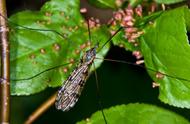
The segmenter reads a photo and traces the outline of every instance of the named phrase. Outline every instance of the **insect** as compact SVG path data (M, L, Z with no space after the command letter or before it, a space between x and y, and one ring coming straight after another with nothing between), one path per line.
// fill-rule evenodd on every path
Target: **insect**
M76 89L76 92L74 92L79 94L75 94L79 96L82 89L82 86L85 78L86 81L87 77L86 77L90 68L90 66L95 58L96 53L96 49L98 46L97 44L96 46L88 51L83 57L82 61L81 62L80 61L81 65L79 65L77 69L76 68L72 75L73 78L73 74L76 73L76 75L74 78L74 79L81 78L81 85L73 85L75 86L79 86L80 89ZM30 28L26 26L23 26L11 20L9 20L5 18L6 22L7 21L14 26L16 26L11 30L11 34L13 32L14 34L14 29L18 28L18 32L21 31L21 33L26 32L21 30L25 30L30 32L31 33L33 29L35 36L35 31L38 31L38 29ZM62 107L62 105L66 105L64 104L63 104L60 97L61 97L66 94L60 93L58 95L59 102L57 102L57 107L59 110L61 105L61 108L61 109L65 111L70 109L76 102L79 99L74 97L76 96L72 96L72 100L73 99L75 100L67 105L67 103L65 108ZM41 72L40 74L39 72L38 74L28 78L12 79L11 80L16 82L17 81L21 84L25 83L26 81L30 81L35 82L34 79L40 77ZM59 37L61 36L61 39L67 39L66 36L61 35L58 33L52 30L46 30L48 29L42 30L44 29L40 30L39 29L39 33L40 31L44 32L43 31L48 33L49 32L58 36ZM59 44L53 44L53 49L55 53L61 49ZM40 53L44 55L48 52L47 49L40 49ZM34 54L32 54L28 57L31 59L35 59L36 57L36 55ZM65 87L67 88L66 91L68 91L69 90L67 84L69 85L71 83L66 83ZM38 62L33 61L33 65L36 65ZM47 71L42 71L42 73L49 71L47 70L52 70L52 68L50 69L45 70ZM39 22L37 22L37 25L41 25L41 23ZM82 72L78 72L78 69L81 69ZM13 41L11 45L16 45ZM67 70L65 67L63 71L66 71ZM74 42L72 41L68 39L69 42ZM65 89L63 89L59 91L61 92ZM69 95L76 95L70 93ZM82 47L81 49L86 46L80 46ZM76 51L76 54L78 54L78 51ZM71 78L69 78L69 81L71 81ZM77 27L75 27L73 28L77 29ZM44 79L47 80L48 80L49 83L49 79ZM61 15L64 13L60 13ZM19 37L15 36L18 37L14 39L16 39ZM85 72L86 74L86 75L84 74ZM15 84L13 83L12 83L13 85ZM14 90L12 91L17 91L15 90ZM14 51L13 48L12 50ZM17 66L13 67L14 68ZM67 16L66 18L68 18ZM24 35L23 33L22 35ZM17 51L16 49L15 51ZM12 55L14 55L13 53ZM71 62L70 64L72 64ZM16 68L15 70L17 70ZM21 86L20 88L22 88ZM55 33L52 33L53 32ZM13 60L14 62L14 59Z
M96 57L97 50L98 46L98 44L96 44L95 47L92 48L85 52L85 54L83 55L81 60L79 64L74 70L68 78L64 83L64 84L58 92L55 105L57 109L61 109L63 111L67 111L75 105L78 100L79 97L83 88L85 81L86 81L89 74L89 70L93 62ZM102 47L103 48L110 40L111 42L111 38L115 36L122 28L119 28L112 36L112 37L107 40ZM89 27L89 21L88 23L89 39L91 42L91 35Z
M86 81L89 74L89 70L96 56L96 50L98 46L97 44L96 46L87 51L86 52L83 56L80 63L79 64L74 70L65 82L64 84L58 92L55 105L57 109L61 109L63 111L67 111L71 109L75 104L77 102L80 95L84 86L84 84Z
M70 109L75 103L77 100L77 95L78 94L73 94L76 95L76 96L72 97L74 99L71 99L76 101L74 101L69 104L70 103L66 104L67 106L65 108L65 111L66 110ZM40 49L40 51L42 55L46 54L46 52L49 52L49 49ZM71 76L72 78L74 74L73 73L76 72L78 77L79 76L81 75L79 74L83 74L79 72L78 69L74 69L76 70L71 74ZM58 50L60 50L60 48L59 44L54 44L54 47L53 47L55 51ZM80 66L83 69L82 67L87 67L87 64L86 66L84 61L80 63L78 67ZM35 57L36 59L36 54L31 54L30 58L33 60ZM61 104L57 104L57 108L62 109L60 108L64 108L64 107L60 106L63 104L59 103ZM40 23L39 21L39 25L42 25L42 28L44 23L48 23L50 22L45 22L41 21ZM46 83L49 81L51 81L51 79L48 79L46 78L44 79ZM33 61L33 63L34 65L38 63L39 62ZM62 90L60 90L60 94L62 95L62 92L61 91L64 91L64 87ZM47 16L51 16L51 13L47 13ZM90 56L85 56L85 54L83 58L87 58ZM65 16L66 19L70 18L69 16ZM64 68L64 71L67 71L67 68ZM74 43L75 45L75 42L71 41L73 45ZM77 91L81 91L80 89L76 89ZM65 14L63 13L58 13L63 15ZM86 78L86 75L84 75L82 76ZM162 77L163 79L163 76L159 76L158 74L158 77ZM36 73L40 71L38 71L33 72ZM53 37L55 36L51 35L49 35ZM31 82L32 86L34 85ZM73 86L77 86L79 85L75 85ZM103 46L104 48L104 45L100 45ZM34 33L33 33L34 35L36 34ZM83 47L82 44L81 47ZM29 64L33 65L30 63L29 63ZM91 64L92 63L88 64L91 65ZM70 81L68 80L67 80L68 82ZM29 86L28 86L29 88L31 87ZM44 85L43 89L45 87ZM91 50L94 48L90 49ZM85 72L84 69L83 71ZM165 75L167 76L166 73ZM80 78L82 79L81 76ZM34 79L33 77L32 80ZM23 82L22 85L24 84ZM41 90L40 88L39 91ZM96 46L95 48L97 48ZM52 57L51 59L53 59ZM42 68L41 70L43 70ZM56 78L58 78L57 76ZM50 77L50 74L49 75ZM66 83L67 85L67 82ZM79 93L80 95L80 92Z

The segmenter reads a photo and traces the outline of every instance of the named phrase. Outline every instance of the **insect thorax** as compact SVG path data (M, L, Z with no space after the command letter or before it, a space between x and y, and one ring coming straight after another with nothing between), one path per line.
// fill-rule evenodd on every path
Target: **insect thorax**
M92 64L92 63L94 60L96 56L96 51L97 47L94 47L86 51L84 55L83 56L81 62L82 60L82 63Z

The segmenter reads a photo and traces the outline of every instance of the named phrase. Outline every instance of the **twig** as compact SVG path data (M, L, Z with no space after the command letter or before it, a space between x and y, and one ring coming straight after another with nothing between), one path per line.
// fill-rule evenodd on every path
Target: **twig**
M1 50L1 72L0 89L0 123L3 124L9 124L10 122L10 107L10 82L9 84L10 78L10 72L9 68L10 62L9 47L8 38L7 31L8 33L8 28L6 22L7 21L3 19L5 18L0 17L0 32ZM7 17L6 10L6 1L4 0L0 0L0 13L5 17Z
M24 124L31 124L33 122L42 114L51 106L54 104L56 96L56 94L53 95L46 101L38 108L33 112L25 122Z

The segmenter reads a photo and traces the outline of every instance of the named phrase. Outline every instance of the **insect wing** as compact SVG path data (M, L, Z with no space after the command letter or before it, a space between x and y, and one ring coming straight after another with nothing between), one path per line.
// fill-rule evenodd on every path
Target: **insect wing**
M57 96L55 105L57 109L61 109L63 111L67 111L71 109L76 103L77 102L83 88L86 80L88 76L89 72L90 65L84 64L80 64L73 72L65 82L59 91Z

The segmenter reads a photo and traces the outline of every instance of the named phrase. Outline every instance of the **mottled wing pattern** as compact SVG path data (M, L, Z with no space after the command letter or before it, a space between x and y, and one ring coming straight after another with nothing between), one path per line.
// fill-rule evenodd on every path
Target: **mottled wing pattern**
M60 90L58 92L55 105L57 109L61 109L63 111L67 111L71 109L75 104L77 102L82 90L86 80L88 76L88 72L91 66L89 64L83 63L82 64L78 64L80 65L75 69L64 83Z

